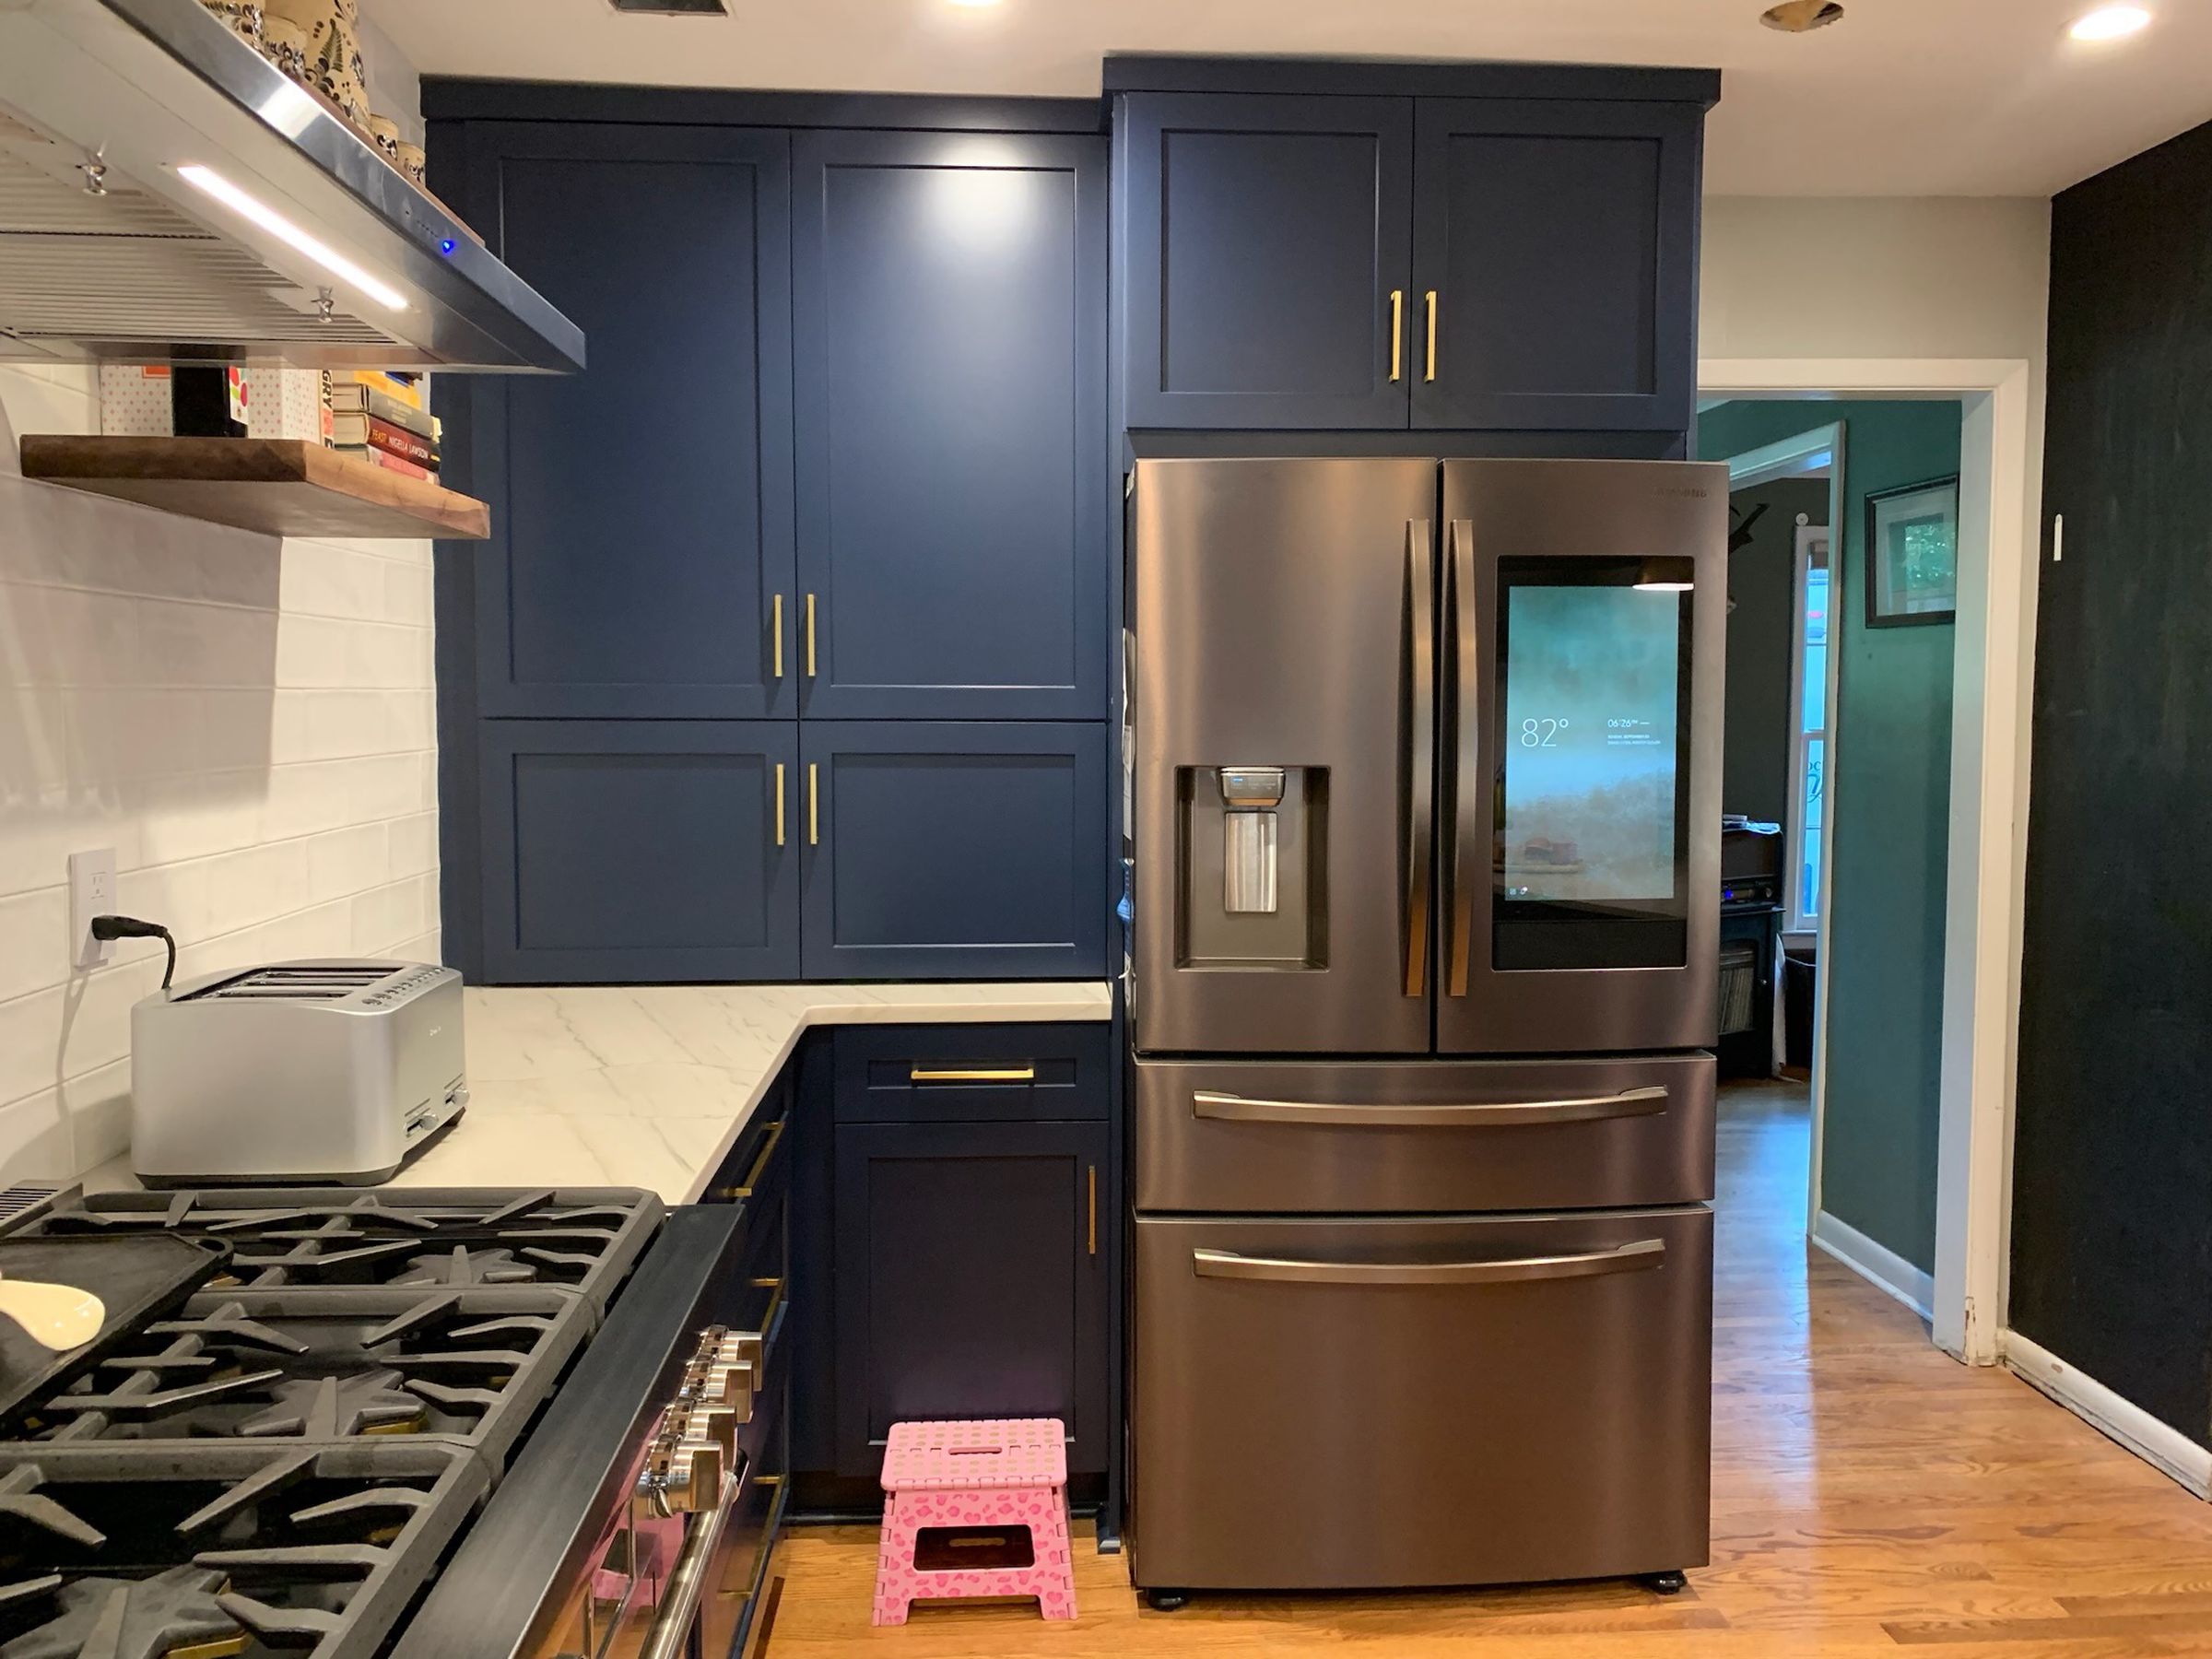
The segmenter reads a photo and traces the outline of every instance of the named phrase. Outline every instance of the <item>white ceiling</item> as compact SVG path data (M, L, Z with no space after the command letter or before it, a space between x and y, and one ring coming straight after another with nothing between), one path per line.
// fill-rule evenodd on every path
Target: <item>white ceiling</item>
M618 16L605 0L367 0L367 9L424 73L688 86L1084 96L1098 92L1101 56L1112 51L1612 62L1717 66L1725 71L1724 99L1710 125L1706 188L1721 194L2047 194L2212 117L2212 5L2204 0L2144 0L2159 13L2151 29L2131 41L2090 48L2068 41L2065 26L2093 0L1850 0L1841 22L1806 36L1785 36L1757 23L1762 0L1009 0L985 10L938 0L732 0L728 18Z

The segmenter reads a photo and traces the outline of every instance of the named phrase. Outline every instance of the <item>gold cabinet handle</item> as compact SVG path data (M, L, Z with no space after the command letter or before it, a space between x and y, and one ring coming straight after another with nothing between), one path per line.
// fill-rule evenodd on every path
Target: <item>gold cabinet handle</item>
M778 592L772 598L771 631L772 635L772 677L780 680L784 675L783 652L783 595Z
M775 845L780 848L785 845L786 834L785 763L776 762L774 768L774 790Z
M1403 289L1392 289L1390 296L1391 320L1391 364L1389 381L1394 383L1401 381L1403 369Z
M808 846L818 845L818 763L809 762L807 766L807 794Z
M1087 1236L1088 1253L1094 1258L1098 1254L1097 1197L1097 1167L1089 1164L1087 1168Z
M816 595L811 592L805 595L805 671L809 679L817 676L816 620Z
M1438 290L1429 289L1425 294L1426 315L1426 358L1425 381L1432 382L1437 379L1437 335L1439 303Z
M960 1068L931 1069L917 1065L910 1068L910 1082L916 1084L965 1082L1011 1083L1034 1081L1036 1074L1034 1065L1017 1067L993 1068Z

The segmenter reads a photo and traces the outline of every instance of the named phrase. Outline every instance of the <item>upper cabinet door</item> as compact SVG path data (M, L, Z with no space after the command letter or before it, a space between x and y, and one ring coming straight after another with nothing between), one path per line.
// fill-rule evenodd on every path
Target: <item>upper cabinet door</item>
M1121 112L1124 231L1126 424L1132 428L1402 429L1407 426L1416 300L1410 282L1412 100L1399 98L1128 94Z
M1686 103L1423 99L1418 102L1416 232L1421 364L1412 400L1415 427L1540 429L1683 429L1692 422L1695 395L1695 299L1701 110Z
M470 482L493 503L493 540L479 558L477 602L479 700L486 715L740 718L794 714L788 136L722 129L514 124L472 136L471 202L508 263L586 331L587 370L577 376L479 377L468 392ZM773 629L781 594L784 636L780 648Z
M630 721L585 722L527 720L483 722L480 738L487 982L496 983L790 980L800 968L798 728L794 722Z
M806 133L795 138L799 646L805 715L835 718L1100 718L1105 712L1108 605L1105 412L1106 143L1091 136L884 133Z

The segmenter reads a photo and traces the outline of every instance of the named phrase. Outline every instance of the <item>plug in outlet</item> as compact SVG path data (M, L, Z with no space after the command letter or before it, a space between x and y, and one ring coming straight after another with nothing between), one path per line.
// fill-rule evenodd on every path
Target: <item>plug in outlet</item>
M95 939L90 931L94 917L114 913L116 902L116 866L113 848L70 854L68 858L71 937L74 968L83 971L101 965L112 959L114 942Z

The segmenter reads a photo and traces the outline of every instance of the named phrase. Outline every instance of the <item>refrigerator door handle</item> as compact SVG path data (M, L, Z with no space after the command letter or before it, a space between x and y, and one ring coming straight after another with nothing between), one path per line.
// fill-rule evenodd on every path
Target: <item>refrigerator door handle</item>
M1448 526L1449 561L1446 576L1453 744L1449 784L1453 808L1453 847L1449 878L1450 908L1445 991L1454 998L1468 994L1473 941L1473 872L1482 867L1477 843L1480 767L1478 716L1478 637L1472 521L1455 518Z
M1653 1084L1613 1094L1537 1100L1477 1103L1379 1103L1314 1102L1250 1098L1222 1091L1200 1090L1192 1094L1194 1117L1220 1121L1292 1124L1378 1127L1501 1127L1594 1122L1658 1114L1666 1109L1668 1089Z
M1600 1251L1572 1254L1445 1262L1350 1262L1250 1256L1206 1249L1192 1251L1193 1269L1198 1277L1306 1284L1412 1287L1482 1285L1584 1278L1653 1269L1663 1265L1666 1248L1663 1239L1650 1238Z
M1430 944L1432 820L1435 785L1434 596L1430 523L1425 519L1407 522L1406 546L1405 720L1403 822L1404 922L1403 991L1407 998L1424 995Z

